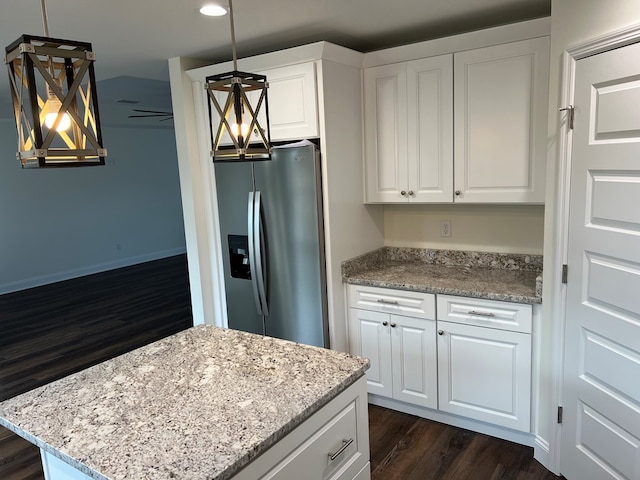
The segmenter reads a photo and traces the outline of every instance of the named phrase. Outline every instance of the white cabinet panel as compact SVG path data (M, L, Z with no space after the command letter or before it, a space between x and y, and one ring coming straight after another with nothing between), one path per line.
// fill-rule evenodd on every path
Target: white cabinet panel
M531 350L531 337L527 334L453 323L438 321L438 374L439 410L468 417L525 432L530 432Z
M390 397L393 391L391 357L391 340L388 314L351 308L349 312L349 334L350 350L353 354L368 358L370 362L370 367L367 373L368 392Z
M393 398L417 405L432 408L437 408L437 359L435 333L436 321L390 315L390 321L392 344Z
M407 202L407 197L399 192L407 190L407 118L406 107L407 97L406 64L401 63L366 69L364 73L365 154L366 180L366 193L368 202Z
M454 59L455 127L455 176L456 202L473 202L542 203L544 199L544 186L546 147L546 127L548 88L549 39L545 37L455 53Z
M407 97L408 119L408 184L409 200L419 202L452 202L453 195L453 71L451 54L407 62L407 76L408 92Z

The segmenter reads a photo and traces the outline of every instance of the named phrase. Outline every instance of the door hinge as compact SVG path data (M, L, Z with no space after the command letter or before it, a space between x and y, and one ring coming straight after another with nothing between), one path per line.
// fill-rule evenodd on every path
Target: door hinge
M573 105L569 105L566 107L559 108L559 112L567 111L568 113L568 123L569 129L573 130L574 128L574 113L575 109Z
M563 264L562 269L562 273L561 280L563 284L567 284L568 276L568 266L567 264Z
M562 424L563 422L563 406L558 406L557 415L557 422L558 424Z

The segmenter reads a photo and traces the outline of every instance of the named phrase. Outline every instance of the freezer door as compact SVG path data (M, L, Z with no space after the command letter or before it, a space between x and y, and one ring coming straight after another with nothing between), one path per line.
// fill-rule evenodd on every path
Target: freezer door
M223 261L228 323L229 328L260 334L264 333L262 318L257 312L251 280L253 266L249 263L247 202L248 194L252 189L251 165L247 163L214 163L216 182L219 220ZM230 258L244 263L248 269L248 275L232 275L231 263Z
M312 146L289 149L275 149L270 162L256 162L255 167L256 185L261 192L266 228L266 240L269 259L268 275L269 293L269 315L266 319L266 331L268 335L318 346L327 346L328 332L326 313L326 284L321 202L319 153Z

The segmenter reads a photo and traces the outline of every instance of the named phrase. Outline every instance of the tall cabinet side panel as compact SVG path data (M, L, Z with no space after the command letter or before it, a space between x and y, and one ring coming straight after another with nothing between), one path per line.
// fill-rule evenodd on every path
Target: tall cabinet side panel
M318 67L318 87L323 179L325 232L329 314L330 348L348 352L347 316L345 291L341 275L341 262L384 245L383 205L364 205L364 180L362 126L362 77L360 68L322 59Z

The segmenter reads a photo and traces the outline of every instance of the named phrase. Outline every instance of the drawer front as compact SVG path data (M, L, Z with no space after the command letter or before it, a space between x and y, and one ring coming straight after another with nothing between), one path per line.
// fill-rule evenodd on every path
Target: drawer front
M435 295L427 293L425 293L356 285L348 285L349 306L354 308L428 319L435 319Z
M531 305L497 301L454 296L444 295L437 295L437 320L444 321L525 333L531 333L532 327L532 309Z
M266 480L299 480L303 478L311 480L331 480L342 477L347 471L353 475L354 466L356 472L360 470L363 461L369 460L363 458L357 436L357 407L357 401L354 401L334 417L311 437L266 475L261 479Z

